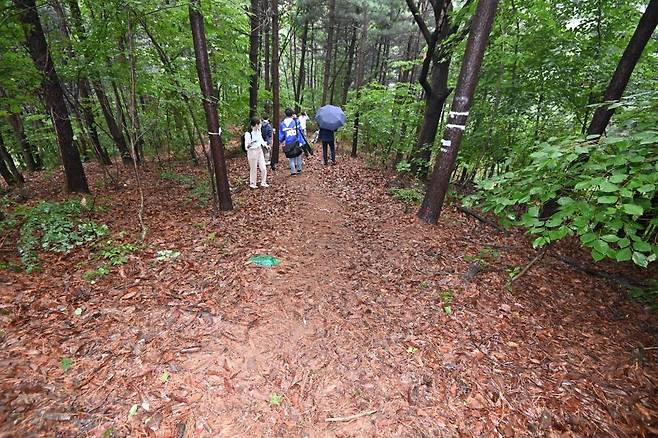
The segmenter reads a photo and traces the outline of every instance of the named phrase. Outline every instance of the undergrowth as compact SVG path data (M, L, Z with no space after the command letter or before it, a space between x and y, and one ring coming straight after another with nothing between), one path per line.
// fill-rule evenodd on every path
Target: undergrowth
M40 269L38 253L41 250L50 252L67 253L75 248L92 242L108 233L108 227L104 224L99 223L83 217L84 213L90 210L78 200L71 200L60 203L54 202L42 202L34 206L17 206L2 223L2 230L18 229L18 239L17 246L22 264L28 274Z
M185 186L188 191L188 196L186 199L187 202L191 202L196 201L200 206L205 207L207 206L210 200L211 196L210 184L207 177L202 178L192 175L180 174L171 170L163 170L160 174L161 178L179 183Z

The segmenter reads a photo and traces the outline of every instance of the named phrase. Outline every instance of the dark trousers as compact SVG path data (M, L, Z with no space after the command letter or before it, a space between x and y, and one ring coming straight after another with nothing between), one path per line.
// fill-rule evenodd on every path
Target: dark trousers
M335 162L335 142L333 141L324 141L322 142L323 152L323 161L325 165L327 162L327 148L329 145L331 153L331 158L332 162Z

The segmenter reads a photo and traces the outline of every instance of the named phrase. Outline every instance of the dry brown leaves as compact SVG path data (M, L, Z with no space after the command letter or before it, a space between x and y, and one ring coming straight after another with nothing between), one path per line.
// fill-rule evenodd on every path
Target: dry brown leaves
M82 280L81 273L98 265L89 248L66 256L44 255L45 272L33 275L1 272L0 433L20 436L100 436L110 428L116 436L623 436L652 435L658 426L656 349L656 322L656 317L625 298L623 292L546 256L507 292L507 269L528 263L535 255L522 235L504 236L448 208L437 227L421 225L409 209L387 194L385 176L347 158L334 167L323 167L313 156L301 176L290 178L285 164L272 176L270 189L236 193L235 211L214 218L210 211L186 202L187 192L179 183L161 180L154 162L144 169L148 234L144 248L130 257L130 262L94 284ZM126 230L125 241L137 239L137 192L130 171L122 171L120 188L96 188L96 201L108 207L95 218L107 222L115 234ZM464 256L477 256L486 245L498 247L500 252L468 283L463 277L470 267ZM248 257L261 253L276 255L283 263L272 270L249 265ZM43 178L29 181L38 197L58 198L54 181ZM246 160L240 157L229 162L233 186L246 185ZM179 250L182 256L169 262L155 261L157 250ZM183 173L203 174L203 169L165 163ZM103 179L96 167L88 164L91 182ZM565 244L559 251L577 256L577 249ZM69 370L60 368L62 357L74 360ZM327 422L328 418L355 416L349 421ZM273 394L282 395L281 404L270 403ZM444 309L451 296L450 315Z

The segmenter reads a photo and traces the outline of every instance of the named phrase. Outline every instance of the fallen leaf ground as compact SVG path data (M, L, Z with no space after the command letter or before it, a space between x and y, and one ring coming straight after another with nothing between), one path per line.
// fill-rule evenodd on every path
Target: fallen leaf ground
M161 178L162 169L203 176L204 168L164 161L145 165L142 177L146 199L147 241L122 265L93 283L82 279L83 272L98 267L98 259L89 247L66 255L43 254L43 272L31 275L0 270L0 437L62 436L251 437L266 436L299 437L604 436L649 436L658 433L657 316L627 299L626 291L576 270L547 254L507 291L508 269L528 263L536 255L522 234L504 235L448 207L436 228L418 223L413 209L389 196L386 175L346 156L334 167L322 167L316 156L308 160L303 175L292 178L284 166L270 179L270 189L246 190L247 162L241 155L229 162L236 210L217 217L193 200L183 184ZM99 208L93 219L108 223L116 241L135 242L140 234L137 218L139 195L130 169L119 169L122 186L111 188L96 165L87 165ZM34 198L61 199L59 174L30 177ZM247 261L255 254L274 254L282 263L274 268L256 267ZM575 245L566 244L550 250L590 263ZM484 270L465 280L474 256L483 259ZM155 258L160 250L180 251L179 257L162 263ZM650 276L654 273L603 265L633 275ZM62 370L62 357L73 360L68 370Z

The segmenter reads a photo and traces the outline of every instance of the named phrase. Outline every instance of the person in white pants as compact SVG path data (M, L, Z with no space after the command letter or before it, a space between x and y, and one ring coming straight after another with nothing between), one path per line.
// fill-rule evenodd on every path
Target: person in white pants
M257 117L253 117L250 121L251 131L245 133L245 146L247 150L247 156L250 168L250 188L255 189L257 188L257 169L260 169L261 175L261 187L269 187L266 181L267 179L267 169L263 152L262 147L268 145L263 139L261 132L261 120Z

